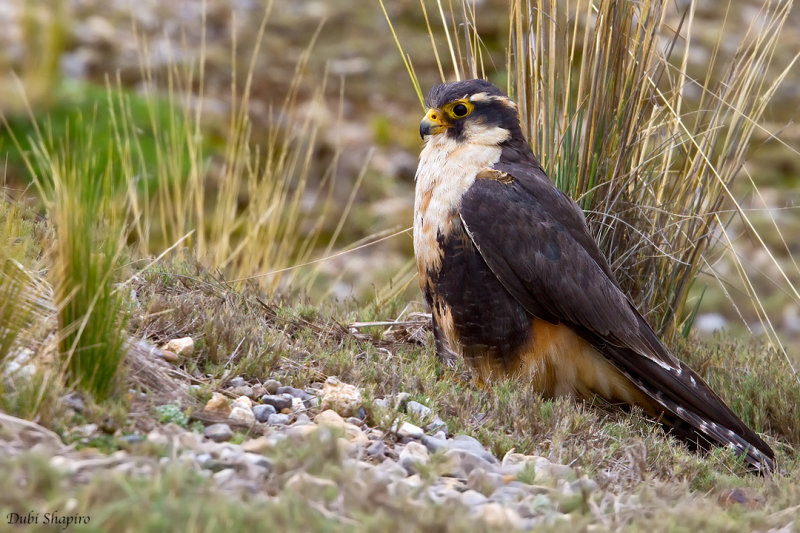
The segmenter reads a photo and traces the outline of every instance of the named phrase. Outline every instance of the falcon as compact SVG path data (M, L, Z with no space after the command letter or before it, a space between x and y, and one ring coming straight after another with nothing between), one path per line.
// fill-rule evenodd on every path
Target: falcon
M774 470L774 452L754 431L747 427L698 375L669 351L621 290L607 262L590 233L580 207L551 183L522 133L516 105L499 89L485 80L468 80L434 86L425 99L427 110L418 130L424 141L416 174L413 241L420 286L431 309L437 356L445 360L460 355L482 381L505 376L528 380L545 396L601 397L612 404L637 405L694 447L729 446L752 467L763 472Z

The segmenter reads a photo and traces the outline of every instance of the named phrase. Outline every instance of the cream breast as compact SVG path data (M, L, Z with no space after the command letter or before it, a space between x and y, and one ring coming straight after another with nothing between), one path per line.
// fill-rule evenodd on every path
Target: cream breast
M510 134L507 130L498 127L488 128L478 124L466 128L464 140L459 141L443 133L429 137L420 155L420 160L416 175L414 218L414 249L420 274L426 270L437 270L441 265L441 252L437 239L438 235L448 236L458 222L458 212L462 196L472 184L481 170L491 166L499 160L501 153L500 143L508 139Z

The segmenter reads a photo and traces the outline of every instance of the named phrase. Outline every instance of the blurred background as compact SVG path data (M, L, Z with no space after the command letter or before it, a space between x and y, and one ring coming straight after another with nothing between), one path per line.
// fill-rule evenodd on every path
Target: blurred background
M296 215L276 223L275 235L302 241L301 251L272 254L273 262L251 259L215 250L210 237L204 246L202 230L188 239L216 267L236 266L227 275L239 279L311 263L299 277L261 276L281 289L301 280L304 292L311 297L384 301L399 295L422 307L413 269L411 232L414 176L419 149L418 122L424 112L386 18L387 14L424 92L442 79L430 37L435 35L446 78L453 79L438 3L412 0L387 0L384 12L379 1L174 0L0 0L0 110L9 125L0 135L7 196L23 201L33 197L32 174L38 171L23 155L36 149L34 138L57 139L76 135L76 124L89 124L97 151L85 156L101 160L107 156L107 142L126 142L118 133L120 120L137 142L135 184L147 195L149 181L166 172L197 177L185 189L205 190L190 226L204 226L208 236L230 223L226 237L247 239L246 219L225 222L257 204L263 192L246 179L264 169L291 178L281 199ZM756 231L732 219L727 233L736 243L740 264L719 256L712 273L701 274L689 294L699 302L693 330L708 335L720 328L739 336L759 336L763 329L753 304L738 284L738 268L745 268L765 309L792 354L800 344L800 309L790 287L798 287L800 272L795 259L800 249L800 70L792 65L800 49L800 9L793 8L764 79L768 85L785 74L756 132L743 171L753 178L738 181L734 195L748 214ZM689 60L687 72L698 79L718 75L708 66L725 64L758 19L762 2L753 0L730 3L701 2L694 13ZM488 78L505 87L509 41L508 1L475 1L475 21ZM185 212L176 208L173 222L133 232L128 238L143 255L156 256L188 233L181 225ZM688 2L676 1L669 7L668 27L679 33ZM196 143L169 153L164 145L176 146L187 131ZM231 200L225 182L244 175ZM138 222L147 227L148 209L134 207ZM683 97L698 100L702 90L689 84ZM301 147L291 152L280 140L290 139ZM218 212L218 205L228 206L235 214ZM235 170L244 153L250 162ZM279 204L253 210L279 210ZM177 137L160 136L177 130Z

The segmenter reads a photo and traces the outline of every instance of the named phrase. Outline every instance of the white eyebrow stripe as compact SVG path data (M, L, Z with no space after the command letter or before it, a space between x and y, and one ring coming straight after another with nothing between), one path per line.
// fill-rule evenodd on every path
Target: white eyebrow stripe
M471 95L468 99L472 102L482 102L495 101L500 103L503 105L512 109L517 109L517 105L515 103L505 96L491 95L485 92L482 92Z

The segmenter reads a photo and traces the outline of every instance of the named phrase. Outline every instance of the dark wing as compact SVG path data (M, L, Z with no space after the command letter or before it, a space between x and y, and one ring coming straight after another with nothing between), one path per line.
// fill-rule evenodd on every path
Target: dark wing
M484 260L511 295L533 316L555 323L563 322L587 340L644 392L711 442L733 446L758 467L768 462L758 451L771 458L773 452L753 431L749 429L701 379L665 348L651 328L618 287L602 254L591 236L582 213L576 204L552 185L544 173L535 166L497 163L494 168L511 176L512 180L478 179L463 196L460 213L464 226Z
M491 179L478 179L462 197L461 216L467 231L486 262L507 290L533 315L553 323L564 322L582 326L602 340L616 345L629 347L666 368L678 368L678 360L664 347L648 325L617 286L605 259L590 234L583 215L575 203L555 188L537 167L495 164L495 168L514 177L507 183Z

